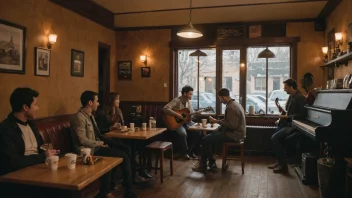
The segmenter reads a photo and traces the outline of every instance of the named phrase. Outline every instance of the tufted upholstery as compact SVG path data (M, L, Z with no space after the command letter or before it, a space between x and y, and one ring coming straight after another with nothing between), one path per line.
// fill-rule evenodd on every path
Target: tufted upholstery
M42 118L34 120L34 122L39 130L42 136L45 143L51 143L55 149L59 149L61 153L65 153L72 152L73 150L71 141L70 130L70 119L72 115L60 115L58 116L57 116Z
M128 101L124 102L121 102L120 105L123 115L125 119L125 124L128 124L130 119L130 114L133 108L132 107L137 105L141 105L142 109L141 114L143 122L149 122L149 117L155 117L156 119L157 127L164 127L166 126L164 122L164 114L163 109L167 102L135 102Z

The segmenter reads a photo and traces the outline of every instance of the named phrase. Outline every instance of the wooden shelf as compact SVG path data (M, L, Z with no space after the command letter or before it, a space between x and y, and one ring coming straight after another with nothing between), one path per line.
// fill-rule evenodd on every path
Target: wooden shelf
M321 66L319 67L339 67L341 64L345 64L343 65L348 66L348 61L351 60L352 60L352 53L348 53L344 55L338 57L333 60L332 60Z

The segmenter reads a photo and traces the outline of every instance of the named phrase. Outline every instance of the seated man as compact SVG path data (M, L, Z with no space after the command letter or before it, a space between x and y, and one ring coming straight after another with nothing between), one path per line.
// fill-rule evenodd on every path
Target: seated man
M31 120L35 118L36 111L39 109L37 101L39 94L38 92L30 88L16 88L10 96L10 103L12 108L12 112L8 116L0 125L0 157L1 161L0 166L0 175L6 174L17 170L26 167L42 163L44 163L46 158L54 155L59 152L56 150L49 149L45 151L39 148L43 143L42 137L35 125ZM15 189L12 193L16 193Z
M244 111L243 107L240 104L230 97L229 90L223 87L218 93L219 101L226 105L225 116L224 120L219 120L215 119L210 116L208 120L212 123L217 123L221 126L218 132L214 132L208 135L203 138L201 143L202 149L201 158L200 162L195 165L192 169L195 171L203 171L207 170L207 160L209 160L209 168L211 169L216 168L216 164L213 155L213 145L216 143L233 142L238 142L246 137L246 123Z
M130 161L128 154L122 151L115 148L108 146L111 146L107 140L99 139L103 137L100 133L92 113L97 110L99 104L98 101L98 94L94 92L90 91L86 91L82 93L80 100L81 100L82 108L74 115L70 125L73 132L73 137L74 147L77 153L80 153L80 149L85 147L87 148L91 148L92 155L115 157L123 158L122 166L122 170L125 187L125 197L136 197L135 193L132 190L132 177ZM111 177L114 173L109 172L102 177L101 192L99 193L103 196L111 195L110 192L110 185Z
M180 109L187 108L190 110L190 114L194 112L190 99L191 101L193 93L193 88L189 86L186 86L182 88L181 93L182 95L173 99L173 100L166 105L164 107L164 113L173 115L181 119L183 119L182 115L172 110L175 109ZM190 132L189 135L193 137L193 140L191 145L187 145L187 135L188 137L187 131L188 127L194 124L196 124L192 121L186 124L175 130L182 139L181 144L182 151L185 159L197 159L197 157L194 153L193 150L197 143L201 138L201 132Z
M306 102L306 98L297 90L297 84L295 80L291 79L284 80L284 90L290 95L286 103L286 111L281 107L277 100L275 101L280 113L281 113L280 118L276 123L278 124L277 132L271 137L273 144L273 149L277 157L277 162L267 167L270 169L273 169L273 172L276 173L286 172L288 169L287 164L285 158L285 154L284 143L291 141L288 139L296 137L293 133L295 129L291 125L292 119L304 119L305 114L305 110L304 106Z

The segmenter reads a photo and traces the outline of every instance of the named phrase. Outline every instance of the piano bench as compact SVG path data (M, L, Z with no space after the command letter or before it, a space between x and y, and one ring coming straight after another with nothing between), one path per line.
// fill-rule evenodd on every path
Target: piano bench
M228 159L237 159L235 158L228 158L228 151L230 147L235 147L233 146L240 147L240 157L242 170L242 174L244 174L244 165L245 167L244 158L244 140L239 141L241 142L231 142L223 143L222 150L222 172L226 171L228 167L227 160Z

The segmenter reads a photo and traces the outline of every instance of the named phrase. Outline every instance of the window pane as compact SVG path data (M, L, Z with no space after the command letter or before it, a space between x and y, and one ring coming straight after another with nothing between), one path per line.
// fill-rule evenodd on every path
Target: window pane
M280 47L268 47L276 56L276 58L268 59L268 77L269 75L268 82L268 114L279 114L278 109L275 104L275 99L278 98L280 105L284 108L289 95L283 90L284 84L282 82L290 77L290 46L284 46Z
M215 112L216 96L216 49L199 49L203 52L207 54L207 56L200 56L198 61L198 56L188 56L197 49L186 49L184 50L178 50L178 96L180 96L182 88L186 85L192 86L194 90L192 100L192 105L195 110L203 109L210 106L215 110L209 112ZM198 73L198 66L199 68L199 76ZM199 107L197 106L199 101ZM198 83L199 85L199 91L198 88Z
M254 113L259 114L266 113L266 60L262 58L257 58L258 54L266 48L263 47L249 47L247 50L247 85L246 108L246 113L249 113L249 106L254 106Z
M240 102L239 99L240 76L240 50L223 50L222 53L222 76L223 76L221 89L222 88L226 88L230 90L230 96L238 102ZM226 105L222 104L221 113L225 113L225 111Z

